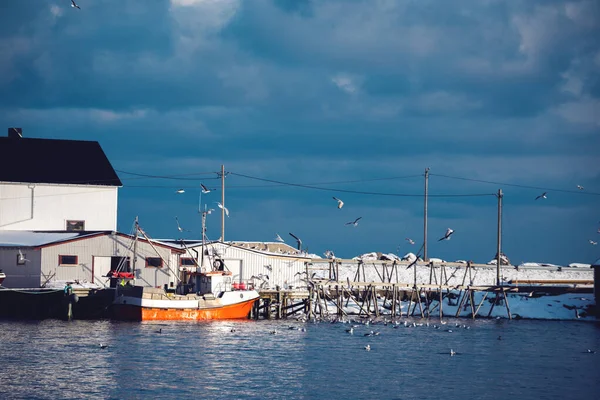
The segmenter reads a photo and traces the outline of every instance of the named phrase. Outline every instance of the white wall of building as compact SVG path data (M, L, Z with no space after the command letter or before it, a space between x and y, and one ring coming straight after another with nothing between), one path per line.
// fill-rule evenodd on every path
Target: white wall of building
M60 244L43 247L41 260L42 266L42 274L46 276L53 275L55 280L76 280L91 282L98 279L95 269L95 258L104 257L130 257L130 264L133 268L133 238L121 235L104 234L97 236L75 240ZM137 255L135 281L135 285L154 287L161 287L172 282L177 285L177 276L178 254L170 249L156 245L152 247L148 242L139 240L137 246ZM78 263L74 266L59 266L59 255L78 255ZM146 267L146 257L162 257L164 261L162 268ZM103 269L106 265L98 258L98 268ZM103 282L93 282L101 284Z
M0 183L0 230L39 230L62 231L66 230L66 220L85 220L85 231L116 230L117 222L117 209L118 187L71 185L29 184Z
M215 259L220 258L225 262L225 267L233 273L233 282L254 282L257 288L264 282L259 279L251 279L251 276L268 275L269 279L264 283L263 288L275 288L278 284L281 288L288 287L306 287L306 282L301 280L307 277L302 274L306 269L305 263L311 260L304 257L281 255L251 250L225 243L212 243L205 246L209 256L205 256L204 269L209 271ZM182 257L196 257L196 253L191 249ZM202 246L192 247L201 254Z

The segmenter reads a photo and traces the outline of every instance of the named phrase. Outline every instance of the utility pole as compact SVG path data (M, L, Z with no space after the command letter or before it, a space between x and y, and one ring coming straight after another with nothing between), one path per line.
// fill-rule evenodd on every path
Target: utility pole
M225 243L225 235L224 237L225 231L225 174L224 165L222 165L221 168L221 202L222 206L221 213L221 241Z
M497 286L500 286L500 268L501 262L502 240L502 204L503 194L502 189L499 189L497 194L498 202L498 207L497 238L497 277L496 282Z
M423 258L425 262L428 262L428 245L427 247L428 237L428 186L429 172L430 168L428 166L425 170L425 181L424 186L425 184L424 193L424 246L423 244L424 252L424 256Z

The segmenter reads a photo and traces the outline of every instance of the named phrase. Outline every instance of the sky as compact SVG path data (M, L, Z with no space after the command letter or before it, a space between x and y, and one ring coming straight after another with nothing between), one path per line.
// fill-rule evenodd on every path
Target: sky
M399 1L385 0L78 0L81 9L71 8L69 0L4 0L0 9L0 127L22 127L24 137L98 140L125 185L119 191L118 230L128 233L137 215L142 227L153 238L201 238L200 202L213 209L221 198L219 170L225 168L226 241L273 241L277 232L294 247L290 232L300 237L310 253L332 252L347 259L366 252L398 253L417 252L423 242L424 170L430 167L428 213L428 256L449 260L490 261L496 252L498 189L503 189L503 251L512 262L591 263L600 256L600 247L588 241L600 241L600 4L596 1L514 0ZM207 238L218 239L221 234L220 213L207 215ZM450 226L455 232L449 241L437 241ZM215 190L200 197L200 182ZM190 232L179 233L174 216ZM343 199L344 207L339 210L333 196ZM361 216L358 226L344 225ZM534 200L544 191L548 198Z

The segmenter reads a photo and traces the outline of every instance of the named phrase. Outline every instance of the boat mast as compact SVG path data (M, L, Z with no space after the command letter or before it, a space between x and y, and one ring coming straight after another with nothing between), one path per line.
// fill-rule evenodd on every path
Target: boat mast
M224 165L221 165L221 202L222 206L221 213L221 242L225 242L225 235L224 237L225 231L225 174Z
M201 217L202 215L202 237L201 258L200 267L203 268L204 266L204 261L203 263L205 250L205 245L206 219L207 211L205 205L205 209L206 210L202 211Z
M135 224L134 243L133 250L132 271L134 280L133 281L135 284L135 279L137 252L138 235L139 229L138 216L136 216L134 226Z

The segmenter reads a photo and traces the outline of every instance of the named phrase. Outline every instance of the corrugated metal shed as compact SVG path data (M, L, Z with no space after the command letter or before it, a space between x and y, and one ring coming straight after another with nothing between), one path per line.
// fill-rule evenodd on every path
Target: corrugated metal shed
M306 283L301 279L305 279L306 264L311 259L286 244L278 243L236 242L223 243L219 242L205 243L204 250L201 244L190 243L184 246L178 245L186 251L185 257L198 258L200 266L205 270L209 270L214 267L217 260L223 261L225 269L233 273L234 282L254 283L256 287L268 288L305 287Z

